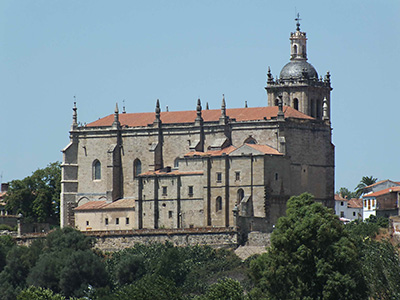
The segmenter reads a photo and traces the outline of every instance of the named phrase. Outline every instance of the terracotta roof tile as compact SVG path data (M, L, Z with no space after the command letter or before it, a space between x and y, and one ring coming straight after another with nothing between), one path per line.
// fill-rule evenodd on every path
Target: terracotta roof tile
M400 192L400 186L394 186L396 187L392 187L382 190L372 193L363 195L363 198L375 197L380 196L386 194L388 194L392 192Z
M362 199L357 198L353 198L348 201L348 207L353 208L362 208L363 206L363 204Z
M76 208L75 207L75 211L94 210L106 210L110 209L129 208L133 208L135 205L135 200L133 199L120 199L113 202L109 203L105 201L92 201L84 204Z
M278 110L278 106L273 106L271 107L263 107L241 108L227 109L226 114L232 119L236 119L236 121L248 121L270 119L277 116ZM155 113L151 112L145 113L131 113L119 114L119 119L121 126L138 127L148 126L148 124L152 124L155 119ZM166 124L179 123L193 123L197 115L197 111L172 111L168 112L161 112L161 121ZM215 109L213 110L202 110L202 116L205 122L218 121L221 114L221 109ZM298 111L290 107L285 106L283 110L286 118L290 117L304 119L315 119ZM86 125L89 127L111 126L114 120L114 114L112 114Z
M281 153L277 150L271 147L266 145L252 144L245 144L248 146L252 147L252 148L261 152L265 154L282 155L284 155Z
M184 175L182 176L189 175L203 175L203 171L181 171L175 170L168 172L167 172L164 170L159 170L155 171L150 171L143 173L142 173L138 176L152 176L156 175L171 176Z
M106 201L90 201L74 209L76 210L88 210L99 209L104 206L107 205Z
M339 194L335 194L334 196L334 200L339 201L349 201L345 198L344 198Z
M220 150L209 150L205 152L200 152L196 151L194 152L190 152L184 155L185 157L200 156L220 156L224 154L228 154L237 149L235 146L231 145L232 146L229 146Z
M389 181L400 185L400 182L390 181L392 180L387 179L386 180L382 180L368 186L364 187L364 189L370 188L380 184L384 182L385 182Z
M135 200L133 199L120 199L110 203L100 209L110 209L127 208L131 208L135 207Z

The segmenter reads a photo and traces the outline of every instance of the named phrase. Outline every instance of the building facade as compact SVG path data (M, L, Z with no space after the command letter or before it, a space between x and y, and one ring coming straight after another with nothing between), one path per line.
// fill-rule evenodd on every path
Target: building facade
M318 79L317 70L307 61L306 48L306 36L297 22L297 29L291 36L291 61L281 70L279 79L274 79L269 69L266 86L268 106L226 109L226 102L223 96L220 109L203 109L199 98L195 111L161 112L158 99L154 113L119 113L117 106L113 114L83 126L79 126L77 120L77 107L73 107L73 121L70 133L70 142L63 151L61 207L61 226L75 226L82 230L95 223L98 230L121 229L193 228L198 227L227 227L250 223L250 229L271 227L285 212L288 197L306 192L313 194L317 200L329 207L334 208L334 147L331 140L330 105L330 74ZM124 207L129 203L129 217L123 209L114 210L114 217L109 212L111 206ZM120 224L120 218L129 218L129 224ZM123 205L113 204L124 201Z

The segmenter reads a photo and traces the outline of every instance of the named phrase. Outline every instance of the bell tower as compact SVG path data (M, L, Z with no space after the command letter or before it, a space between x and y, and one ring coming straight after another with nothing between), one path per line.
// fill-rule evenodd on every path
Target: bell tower
M271 72L270 68L268 68L266 89L268 97L268 106L278 106L280 98L284 106L289 106L319 120L330 120L330 93L332 89L330 82L330 75L328 71L324 77L319 77L316 70L307 60L307 40L306 33L300 30L300 18L298 13L295 22L296 20L296 31L290 33L290 61L282 69L278 78L274 78Z

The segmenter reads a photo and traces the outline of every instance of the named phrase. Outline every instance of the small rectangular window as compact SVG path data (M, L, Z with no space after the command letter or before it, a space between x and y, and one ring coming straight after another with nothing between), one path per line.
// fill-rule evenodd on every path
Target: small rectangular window
M89 226L89 221L86 221L86 226Z
M240 172L235 172L235 179L236 181L240 181Z
M119 225L119 218L116 218L116 225Z
M193 196L193 186L189 186L188 189L188 194L190 197Z
M108 225L109 221L108 223L108 218L105 218L105 225Z
M340 217L344 218L344 212L342 210L340 213Z
M173 216L173 211L169 211L168 214L169 218L172 218Z
M353 216L356 216L356 212L353 212Z
M216 176L217 174L217 182L222 182L222 173L221 172L217 172Z
M277 181L279 177L277 172L276 174L275 172L275 180Z
M127 216L126 221L126 225L129 225L129 218Z
M162 195L165 196L167 195L167 188L168 187L164 186L162 188Z
M344 202L342 200L341 202L341 206L344 206Z

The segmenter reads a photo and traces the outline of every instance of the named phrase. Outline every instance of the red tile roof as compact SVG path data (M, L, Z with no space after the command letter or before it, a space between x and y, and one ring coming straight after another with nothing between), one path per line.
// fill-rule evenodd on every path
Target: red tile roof
M372 187L373 187L382 183L385 182L389 181L400 185L400 182L390 181L392 180L387 179L386 180L382 180L368 186L364 187L364 189L366 189Z
M77 210L88 210L99 209L107 205L106 201L92 201L84 204L74 209Z
M396 187L392 187L382 190L372 193L363 195L363 198L375 197L380 196L386 194L388 194L392 192L400 192L400 186L394 186Z
M209 150L205 152L193 151L195 152L190 152L184 155L185 157L202 156L220 156L223 154L228 154L237 149L235 146L232 145L220 150Z
M105 201L92 201L84 204L75 208L75 211L96 210L121 209L132 208L135 206L135 200L133 199L120 199L113 202L109 203Z
M271 147L266 145L252 144L245 144L248 146L265 154L282 155L284 155L281 153L277 150Z
M339 194L335 194L334 196L334 200L337 201L349 201L345 198L344 198Z
M248 121L270 119L277 116L278 110L278 106L273 106L271 107L263 107L241 108L227 109L226 114L232 119L236 119L236 121ZM121 126L138 127L148 126L148 124L152 124L155 119L155 113L150 112L148 113L131 113L119 114L119 119ZM169 112L161 112L161 121L166 124L179 123L194 123L197 115L197 111L173 111ZM215 109L213 110L202 110L202 116L205 122L218 121L221 115L221 109ZM304 114L293 108L286 106L283 109L286 118L315 119ZM112 114L93 122L87 124L88 127L111 126L114 120L114 114Z
M348 207L353 208L362 208L363 206L363 204L362 199L357 198L353 198L348 201Z
M158 170L156 171L150 171L143 173L142 173L138 176L150 176L159 175L166 176L189 175L203 175L203 171L181 171L175 170L168 172L164 170Z

